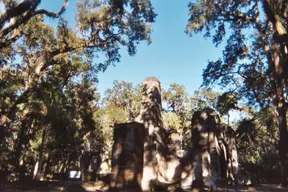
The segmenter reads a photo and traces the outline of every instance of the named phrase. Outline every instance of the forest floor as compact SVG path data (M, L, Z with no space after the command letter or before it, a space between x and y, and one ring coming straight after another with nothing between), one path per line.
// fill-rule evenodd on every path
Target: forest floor
M89 182L85 183L69 181L43 181L41 182L31 182L19 185L20 184L14 185L6 185L4 189L0 190L2 192L57 192L62 192L60 191L67 192L108 192L108 186L102 182ZM242 185L238 186L238 192L288 192L288 188L283 188L279 187L275 184L258 184L260 185L250 186L246 186ZM215 191L222 192L232 192L236 191L235 188L229 187L227 188L217 188L217 190ZM131 189L130 188L129 192L133 192L135 190ZM175 190L171 190L171 192L173 191ZM192 190L188 190L186 191L190 191Z

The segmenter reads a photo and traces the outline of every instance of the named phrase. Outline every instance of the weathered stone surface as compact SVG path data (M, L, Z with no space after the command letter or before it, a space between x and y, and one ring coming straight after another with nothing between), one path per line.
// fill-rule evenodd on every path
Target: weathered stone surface
M180 134L175 131L173 132L166 130L163 126L163 120L161 114L162 107L161 98L161 86L160 82L157 78L153 77L149 77L143 80L143 84L142 107L140 116L140 120L145 126L146 136L145 134L144 149L144 163L142 185L142 190L147 191L151 190L155 184L163 186L173 184L178 182L180 184L182 172L185 166L179 165L181 164L180 160L182 156L181 145L181 138Z
M142 102L141 117L141 121L144 124L146 132L144 139L144 162L142 184L142 191L149 191L151 187L152 182L158 181L159 171L161 171L166 165L167 145L166 147L168 135L166 131L163 126L163 120L161 114L162 107L161 98L161 86L160 82L157 78L153 77L149 77L144 79L143 84Z
M198 149L201 156L198 160L199 160L198 165L201 164L199 171L195 171L195 179L192 184L192 188L196 182L198 186L202 186L213 187L219 174L219 165L220 149L217 135L221 132L221 125L220 118L214 110L210 108L203 109L205 110L195 112L192 118L191 127L192 136L191 138L192 148Z
M141 191L141 184L143 168L143 163L144 141L144 125L136 122L120 124L115 125L114 132L114 142L112 150L112 170L110 180L110 191Z
M191 141L193 149L198 149L201 156L196 164L197 165L201 164L200 171L194 170L195 178L192 184L192 189L195 182L196 183L201 187L207 186L208 187L213 187L218 179L226 179L227 176L231 179L236 181L238 168L237 152L236 145L236 140L233 129L230 127L222 127L221 124L219 115L214 110L210 108L205 109L194 113L192 120L192 125L191 130L192 134Z
M231 179L236 185L237 183L237 178L239 165L238 164L238 157L237 152L236 139L235 132L230 126L226 126L224 127L225 139L225 143L227 147L226 152L227 150L227 165L228 163L227 170L227 175L228 179Z
M181 148L181 136L176 132L170 132L163 127L163 120L161 114L162 107L161 100L161 85L159 80L154 77L147 77L143 82L142 106L140 114L136 119L139 123L143 123L143 133L142 137L143 145L143 176L141 182L141 187L142 191L151 191L155 184L160 184L160 186L171 185L175 183L181 184L181 188L191 188L197 190L205 187L213 187L217 178L227 175L227 170L235 171L231 168L229 169L227 161L230 161L235 168L239 161L235 160L237 154L236 146L232 149L226 147L227 142L233 143L232 139L225 138L225 134L221 128L221 124L220 119L215 110L208 108L194 113L192 120L191 135L191 147L182 157ZM121 165L117 162L117 166L113 166L113 161L121 156L124 151L122 141L116 141L113 147L112 174L110 186L121 190L125 184L126 180L130 180L135 177L133 169L120 169ZM118 177L113 173L117 171ZM126 163L129 161L124 158ZM135 159L130 162L133 163Z
M196 179L195 176L202 176L202 174L197 174L198 171L199 173L202 169L202 164L201 155L198 149L190 147L183 156L180 160L179 166L177 168L175 172L175 180L178 179L176 180L180 181L180 185L183 190L191 188L192 184L195 180Z
M181 135L176 130L170 129L168 132L168 140L166 144L167 148L167 151L165 155L162 159L157 159L158 163L158 172L157 176L158 182L164 183L166 184L170 184L180 180L181 174L180 176L178 172L177 174L177 169L180 163L180 160L182 156L181 143Z

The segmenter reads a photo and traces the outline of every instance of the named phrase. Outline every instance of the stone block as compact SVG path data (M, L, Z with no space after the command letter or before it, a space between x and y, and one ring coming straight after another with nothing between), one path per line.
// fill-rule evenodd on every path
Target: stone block
M143 163L144 141L144 133L145 129L143 123L131 122L133 123L116 124L114 130L114 143L112 149L112 170L110 178L110 191L141 191L141 184L143 168Z

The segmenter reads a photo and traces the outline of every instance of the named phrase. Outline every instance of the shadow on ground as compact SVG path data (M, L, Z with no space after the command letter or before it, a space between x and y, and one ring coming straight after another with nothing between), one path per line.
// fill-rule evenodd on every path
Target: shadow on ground
M18 184L8 185L4 187L6 188L0 191L3 192L109 192L106 184L102 182L94 182L80 183L82 182L77 183L69 181L40 181L38 182L30 182L22 185ZM237 188L239 192L288 192L288 188L281 188L274 184L260 184L253 186L246 186L242 185ZM222 192L234 192L237 190L233 187L229 186L230 187L220 187L215 191ZM133 189L127 189L127 191L133 191ZM174 190L170 190L167 192L174 192ZM186 190L187 192L192 190Z

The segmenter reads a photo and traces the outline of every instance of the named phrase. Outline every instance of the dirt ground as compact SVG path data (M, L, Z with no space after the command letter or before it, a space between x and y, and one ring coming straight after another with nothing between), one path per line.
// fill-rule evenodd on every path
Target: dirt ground
M262 185L250 186L239 186L237 191L240 192L286 192L286 191L288 192L288 188L283 188L276 186L278 185L272 184L260 184ZM232 192L236 191L235 187L234 189L230 188L231 189L218 189L219 192L222 192L227 191Z
M84 183L68 181L63 182L63 181L44 181L40 182L37 182L29 183L18 185L6 185L4 189L0 190L0 191L7 192L61 192L59 191L68 192L109 192L108 190L108 186L106 185L102 182L92 182ZM263 185L250 186L246 186L242 185L238 187L237 191L240 192L288 192L288 188L281 188L274 184L261 184ZM217 190L215 191L222 192L233 192L237 189L229 187L231 188L217 188ZM133 189L130 189L129 192L133 192ZM186 190L188 191L186 192L190 191L192 190Z

